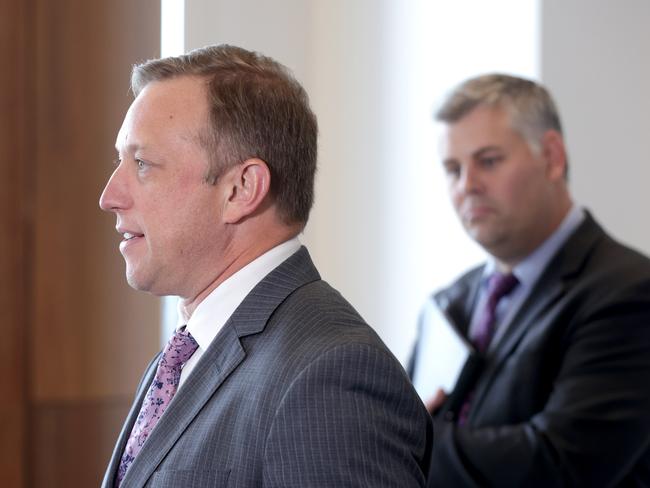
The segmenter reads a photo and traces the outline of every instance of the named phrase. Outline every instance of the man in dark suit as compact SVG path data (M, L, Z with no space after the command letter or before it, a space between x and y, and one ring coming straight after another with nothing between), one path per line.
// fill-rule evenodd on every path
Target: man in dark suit
M487 263L465 274L451 286L433 295L427 307L441 309L441 314L474 348L453 390L426 398L434 417L435 439L429 485L452 487L650 486L650 260L610 238L588 212L573 204L566 181L567 159L558 112L548 92L535 82L504 75L484 75L458 85L436 114L444 126L442 159L453 205L468 234L490 255ZM416 384L425 384L427 372L421 366L428 350L424 338L416 345L411 370ZM420 322L420 337L425 338L433 323Z
M206 47L178 57L149 61L133 69L132 84L135 97L117 137L117 165L100 199L101 208L116 214L128 282L134 288L159 295L180 295L181 326L146 370L112 456L103 487L240 487L424 486L431 456L432 422L403 369L372 330L339 294L323 281L297 237L307 221L313 198L317 127L304 90L283 66L267 57L232 46Z

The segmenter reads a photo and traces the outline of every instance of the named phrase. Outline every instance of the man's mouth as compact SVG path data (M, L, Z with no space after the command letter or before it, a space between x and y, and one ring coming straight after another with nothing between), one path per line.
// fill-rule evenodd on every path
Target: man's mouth
M123 235L124 240L127 241L137 237L141 237L144 235L142 234L135 234L128 232L124 232Z
M487 204L477 203L465 206L461 211L461 218L466 221L469 222L479 219L482 219L493 213L494 211L493 207Z
M123 252L132 245L135 245L135 243L139 242L139 239L144 237L144 234L138 233L131 231L126 231L122 229L118 228L118 232L122 235L122 240L120 243L120 250Z

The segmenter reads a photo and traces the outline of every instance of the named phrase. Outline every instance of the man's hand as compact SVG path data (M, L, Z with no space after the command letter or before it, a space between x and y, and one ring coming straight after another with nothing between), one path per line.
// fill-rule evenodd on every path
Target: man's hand
M435 395L425 402L425 406L428 412L433 415L441 406L446 400L448 396L446 392L440 388L439 388L435 394Z

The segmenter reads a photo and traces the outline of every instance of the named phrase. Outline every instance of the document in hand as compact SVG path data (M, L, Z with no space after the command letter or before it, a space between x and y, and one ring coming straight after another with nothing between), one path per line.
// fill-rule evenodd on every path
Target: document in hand
M420 333L417 346L416 357L413 374L413 382L417 392L424 401L430 399L440 387L447 393L451 393L468 358L473 352L473 346L460 334L434 300L430 300L423 311L421 318Z

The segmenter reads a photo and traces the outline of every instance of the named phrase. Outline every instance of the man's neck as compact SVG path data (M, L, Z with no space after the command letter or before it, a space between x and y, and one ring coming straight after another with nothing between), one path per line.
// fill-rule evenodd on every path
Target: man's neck
M277 231L271 234L267 234L265 239L247 239L247 246L234 246L236 250L230 253L228 258L225 260L227 264L215 277L211 282L192 297L188 298L182 297L179 310L183 319L188 320L200 303L224 282L250 263L277 246L297 236L299 232L300 228L288 228L284 231Z
M505 257L493 256L495 261L495 266L497 271L504 274L511 273L516 266L526 259L548 240L559 228L566 218L573 206L573 202L567 194L550 219L533 246L513 256Z

